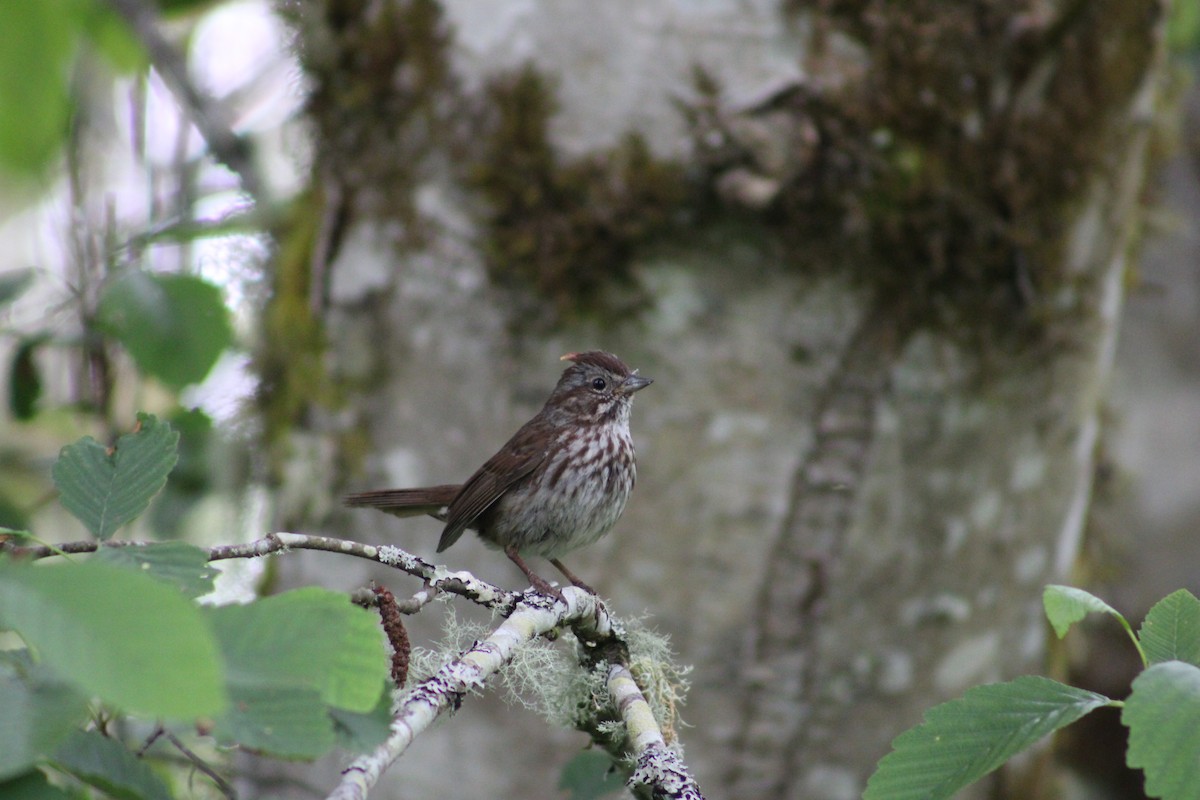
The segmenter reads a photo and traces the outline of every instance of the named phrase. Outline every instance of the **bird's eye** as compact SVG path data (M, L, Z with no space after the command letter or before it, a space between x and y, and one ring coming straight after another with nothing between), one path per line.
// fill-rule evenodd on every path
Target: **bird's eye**
M592 388L597 391L603 391L607 385L606 381L602 378L597 377L592 382Z

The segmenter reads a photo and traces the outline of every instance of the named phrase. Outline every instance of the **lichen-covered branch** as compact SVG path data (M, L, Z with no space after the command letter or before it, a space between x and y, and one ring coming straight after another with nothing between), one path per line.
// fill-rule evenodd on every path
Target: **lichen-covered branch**
M612 663L609 668L607 682L608 691L626 727L628 740L636 765L629 782L633 787L646 787L653 798L685 798L689 800L703 800L703 795L686 765L675 751L669 748L648 703L628 667L620 663Z
M491 634L409 691L394 714L389 738L374 751L355 760L344 772L342 781L329 796L330 800L348 800L365 797L385 769L403 753L416 737L444 712L457 707L465 694L483 686L486 681L512 659L519 646L562 625L572 625L596 638L603 638L611 634L611 622L603 605L597 598L575 587L568 587L562 590L564 602L546 600L533 603L524 602Z
M208 549L209 561L258 557L300 549L327 551L371 560L401 570L424 580L426 585L399 609L410 614L422 608L438 590L457 593L508 618L496 630L407 692L394 714L389 738L373 752L353 762L329 798L364 798L383 772L445 710L457 708L465 694L480 687L512 659L520 646L561 627L569 627L584 647L583 659L591 666L608 662L606 685L618 715L626 727L626 735L613 750L616 755L628 755L636 765L629 781L641 797L703 799L702 795L678 753L667 746L661 728L628 666L628 650L622 633L599 598L573 586L562 588L562 600L532 591L520 593L503 590L468 573L435 566L399 548L307 534L277 532L248 543L216 546ZM105 547L142 547L150 542L87 540L52 546L19 547L8 544L2 548L18 557L37 559L57 555L93 552Z
M369 560L398 569L425 581L429 592L444 591L460 595L503 615L510 614L524 594L502 589L465 571L452 571L445 567L432 564L398 547L387 545L374 545L333 537L285 532L277 532L247 543L215 546L208 549L209 561L243 558L255 558L293 550L315 550L336 553ZM151 542L123 540L83 540L57 545L19 546L4 544L0 548L18 557L38 559L54 556L94 552L104 547L143 547ZM419 594L413 599L417 608L427 602L428 598Z

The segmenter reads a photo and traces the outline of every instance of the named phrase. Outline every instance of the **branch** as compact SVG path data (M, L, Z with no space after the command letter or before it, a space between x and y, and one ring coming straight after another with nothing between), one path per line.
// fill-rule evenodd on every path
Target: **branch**
M626 728L628 749L636 764L629 786L649 790L649 797L703 800L703 795L680 757L666 745L664 737L644 696L627 666L628 652L620 632L600 599L572 585L562 589L562 601L531 590L521 593L503 590L468 573L435 566L395 546L379 546L324 536L278 532L248 543L209 547L209 561L237 558L254 558L295 549L320 550L375 561L423 579L427 585L406 603L414 611L425 605L436 591L449 591L463 596L508 618L494 632L409 691L394 715L389 738L373 752L355 760L345 771L341 782L329 796L330 800L364 799L381 775L434 720L448 709L456 709L467 692L478 688L507 663L522 644L566 625L584 646L584 658L590 664L608 662L607 689ZM0 548L19 558L38 559L56 555L93 552L103 547L143 547L150 542L85 540L53 546L18 547L6 542Z
M213 561L237 558L252 558L294 550L318 550L361 558L395 568L422 579L434 590L457 594L505 616L511 613L522 599L530 595L542 596L535 592L512 592L477 578L467 571L451 571L447 567L434 565L398 547L387 545L373 545L332 537L284 532L276 532L249 543L215 546L208 549L208 560ZM121 540L100 541L92 539L55 545L17 546L10 542L0 543L0 550L19 558L39 559L53 556L94 552L103 547L146 547L153 542ZM419 593L413 601L419 606L430 599Z
M612 632L612 623L602 603L595 596L573 586L562 589L563 601L536 605L523 603L487 638L478 642L458 658L442 666L434 675L418 684L410 691L394 714L389 738L372 753L359 757L345 770L341 781L327 800L364 800L381 775L436 718L449 709L456 709L467 692L480 687L505 664L509 662L520 645L565 624L571 625L592 638L609 638Z
M265 207L264 186L253 159L250 144L247 139L234 132L224 108L195 85L188 74L186 62L182 55L161 33L161 20L154 6L142 0L107 0L108 4L125 20L145 48L150 62L175 96L205 140L214 157L237 175L243 188L260 207Z
M195 768L210 778L226 798L233 800L237 799L237 793L229 783L200 757L192 751L172 732L164 729L164 734L171 744L183 754L192 764Z
M649 705L627 666L620 663L612 663L608 671L607 688L625 724L629 743L637 763L629 781L630 786L648 787L653 799L674 798L692 800L703 800L703 795L687 767L677 753L668 747Z

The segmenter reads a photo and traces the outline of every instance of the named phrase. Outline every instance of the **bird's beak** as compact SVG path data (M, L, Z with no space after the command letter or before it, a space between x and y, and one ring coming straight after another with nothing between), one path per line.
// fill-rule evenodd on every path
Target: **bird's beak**
M653 383L653 379L640 376L635 369L632 374L623 381L621 385L621 389L624 394L630 395L640 390Z

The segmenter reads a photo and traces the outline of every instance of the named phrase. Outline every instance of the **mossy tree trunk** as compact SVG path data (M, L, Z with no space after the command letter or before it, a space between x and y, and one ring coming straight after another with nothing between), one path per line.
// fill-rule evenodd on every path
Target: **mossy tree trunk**
M562 2L534 8L467 2L325 0L288 7L309 81L315 161L310 198L282 248L261 406L278 449L304 444L331 491L462 480L537 408L555 379L563 351L608 348L658 380L638 398L633 425L640 458L638 490L622 522L607 540L567 560L623 614L648 612L695 668L682 736L692 765L712 796L855 798L893 736L969 685L1045 669L1040 587L1069 578L1086 522L1101 412L1161 70L1162 4L1156 0L1042 3L840 2L683 6ZM546 797L580 739L511 708L481 706L432 734L427 757L398 765L406 795L434 790L454 762L456 792ZM305 486L289 518L372 542L386 534L432 557L436 524L335 513ZM505 560L473 541L445 553L446 560L504 584L519 580ZM304 353L275 350L291 325L306 333Z

